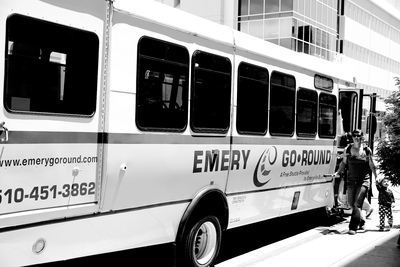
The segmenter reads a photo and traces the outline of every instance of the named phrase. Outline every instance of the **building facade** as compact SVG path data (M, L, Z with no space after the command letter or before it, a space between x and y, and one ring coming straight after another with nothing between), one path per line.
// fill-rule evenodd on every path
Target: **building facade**
M377 110L385 111L382 99L386 98L393 90L397 90L394 77L400 77L400 0L229 0L155 0L230 27L295 51L345 65L349 65L354 72L353 81L367 94L376 93L379 97L377 103Z

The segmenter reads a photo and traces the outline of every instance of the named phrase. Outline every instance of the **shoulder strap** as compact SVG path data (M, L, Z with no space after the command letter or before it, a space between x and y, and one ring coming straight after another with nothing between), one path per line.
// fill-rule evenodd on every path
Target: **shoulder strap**
M346 156L347 156L351 153L350 150L352 146L352 144L349 144L346 148Z
M348 144L346 148L345 149L345 153L344 157L345 156L347 160L346 161L346 168L348 168L349 161L349 157L351 154L350 149L351 151L352 144Z
M368 146L364 146L364 151L365 151L367 156L369 156L371 151Z

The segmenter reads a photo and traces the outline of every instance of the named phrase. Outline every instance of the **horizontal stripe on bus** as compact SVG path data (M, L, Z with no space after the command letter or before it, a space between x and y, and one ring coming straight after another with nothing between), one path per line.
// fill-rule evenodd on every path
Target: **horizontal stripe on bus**
M270 191L282 190L292 188L304 187L309 186L321 184L325 184L332 183L333 179L331 179L329 180L320 182L312 183L301 184L287 185L279 187L270 188L253 190L237 192L230 193L226 193L227 198L228 197L237 195L250 194L260 193Z
M8 142L0 142L0 144L77 144L98 144L102 143L109 144L202 144L212 144L229 145L232 139L233 145L311 145L331 146L336 145L336 140L330 139L326 139L314 140L272 137L256 137L240 136L236 137L224 136L197 136L169 133L165 134L151 133L140 134L120 133L111 133L83 132L52 132L48 131L44 132L38 131L8 131Z
M8 131L8 141L4 142L0 142L0 146L2 144L66 144L83 143L94 144L101 143L102 137L102 133L92 132L59 132L27 131ZM4 138L4 132L1 136L1 138Z

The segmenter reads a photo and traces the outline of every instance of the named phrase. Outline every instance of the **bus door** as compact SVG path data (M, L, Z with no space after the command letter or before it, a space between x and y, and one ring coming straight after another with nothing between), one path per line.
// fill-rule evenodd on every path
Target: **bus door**
M351 132L355 129L361 128L362 101L363 91L362 89L350 88L339 88L339 99L338 116L337 123L338 153L335 170L337 170L341 162L343 157L343 153L345 148L348 144L353 142L351 135ZM341 195L340 188L341 178L336 178L334 183L335 205L339 205L339 196Z
M2 8L0 12L0 21L5 22L0 28L0 50L5 52L1 58L0 71L0 102L2 106L0 113L0 227L51 219L68 217L96 210L97 195L99 186L98 175L99 154L102 136L100 118L97 102L101 93L99 89L101 71L99 66L103 24L100 18L104 10L95 17L91 15L96 11L78 13L39 1L18 1L27 3L15 6L13 1L2 1ZM57 22L43 19L49 14L57 13Z
M339 148L344 148L350 141L351 131L361 128L362 103L363 89L349 88L339 88L339 111L337 123L338 134L339 138L338 143Z

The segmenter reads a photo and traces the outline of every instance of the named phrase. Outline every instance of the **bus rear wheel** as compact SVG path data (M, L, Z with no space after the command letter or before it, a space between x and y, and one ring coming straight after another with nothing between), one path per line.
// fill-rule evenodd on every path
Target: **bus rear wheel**
M187 265L183 266L190 266L199 267L212 266L215 262L217 258L220 248L221 244L222 232L220 223L217 217L210 215L208 215L199 220L194 224L192 226L185 236L184 245L184 249L183 260Z

